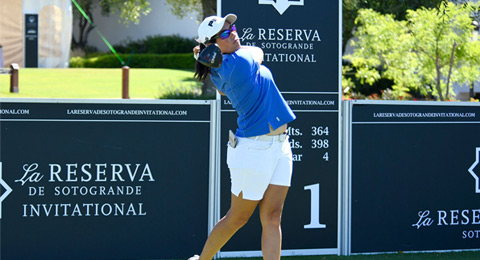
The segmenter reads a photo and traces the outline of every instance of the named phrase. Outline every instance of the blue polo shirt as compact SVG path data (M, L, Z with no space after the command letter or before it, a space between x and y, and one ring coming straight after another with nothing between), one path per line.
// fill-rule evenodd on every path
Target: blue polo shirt
M232 54L224 54L222 63L220 67L211 69L211 78L218 90L225 94L238 114L236 135L242 137L248 137L266 134L270 132L269 125L276 129L281 126L294 120L296 117L286 102L275 84L271 71L266 67L255 61L252 54L248 49L241 48Z

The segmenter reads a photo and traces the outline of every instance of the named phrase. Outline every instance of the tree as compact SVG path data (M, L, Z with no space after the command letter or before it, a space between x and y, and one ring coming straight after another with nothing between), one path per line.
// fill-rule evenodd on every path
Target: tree
M171 13L175 15L180 18L183 18L188 15L194 13L198 13L197 20L200 22L206 17L217 14L216 5L217 7L217 0L166 0L167 4L169 4ZM202 84L202 95L207 97L215 95L215 86L208 75L206 79ZM201 12L198 11L201 10Z
M132 22L138 23L141 15L147 15L151 10L149 6L151 4L146 0L76 0L75 2L80 6L88 17L88 19L74 6L74 17L78 22L79 31L77 37L72 34L72 49L78 49L84 50L87 45L89 33L95 28L94 20L94 16L92 15L92 11L97 5L101 7L102 15L107 15L111 13L118 14L119 16L119 22L127 25Z
M169 4L171 8L170 9L171 13L175 15L180 18L183 18L188 15L194 13L198 13L197 21L200 21L209 16L217 14L216 5L217 7L217 0L166 0L167 4Z
M353 35L355 24L354 22L360 9L371 9L382 14L391 14L398 20L404 20L408 10L414 10L422 7L431 8L438 7L442 0L383 0L379 1L363 0L343 0L343 50L345 50L346 43Z
M355 35L360 39L354 43L355 52L351 55L346 55L345 58L351 60L353 66L356 70L355 76L363 82L371 84L383 77L393 80L393 92L396 97L405 96L409 93L419 93L423 96L439 100L449 100L455 95L451 87L454 82L460 84L469 83L480 77L480 41L473 39L473 29L471 14L479 8L480 4L465 3L464 5L445 2L438 8L429 9L407 10L406 21L398 21L391 15L383 15L370 9L361 9L355 23L360 24Z

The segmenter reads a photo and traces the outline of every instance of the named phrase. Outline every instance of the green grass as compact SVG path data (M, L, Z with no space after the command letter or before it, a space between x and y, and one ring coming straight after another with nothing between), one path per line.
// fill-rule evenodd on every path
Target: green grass
M470 251L466 252L459 252L437 253L406 253L388 254L366 255L344 256L305 257L300 258L295 260L452 260L456 259L469 260L480 259L480 252L475 252ZM285 260L294 260L288 257L284 257Z
M116 69L40 69L24 68L19 70L19 93L10 93L10 75L0 75L0 97L23 98L71 98L75 99L92 98L121 98L122 94L122 69ZM167 92L178 90L198 90L201 86L193 77L194 72L182 70L162 69L130 69L129 76L129 92L130 98L154 99Z
M294 256L282 257L282 260L480 260L480 251L466 251L464 252L454 252L432 253L407 253L385 254L364 255L344 256ZM262 258L222 258L228 260L262 260Z

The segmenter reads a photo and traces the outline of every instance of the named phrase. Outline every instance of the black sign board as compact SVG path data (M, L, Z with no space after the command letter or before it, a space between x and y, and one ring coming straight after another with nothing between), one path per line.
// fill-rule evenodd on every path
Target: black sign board
M25 14L25 67L38 67L38 14Z
M480 140L478 136L480 129L480 105L473 103L405 102L388 102L378 103L356 102L352 104L351 143L351 253L476 249L480 249L480 191L479 186L480 166Z
M341 3L337 1L320 1L286 0L282 1L254 0L244 1L222 0L219 12L222 16L232 12L237 15L236 26L242 45L258 46L265 52L263 64L272 71L277 85L288 103L297 115L297 119L289 125L290 142L292 147L294 163L292 183L286 202L282 218L283 244L284 255L294 255L337 254L338 210L338 147L339 87L339 62L340 58L339 39L339 16ZM237 232L234 236L221 250L220 256L261 256L260 240L261 226L256 212L247 225ZM236 114L227 98L221 96L221 214L225 215L230 205L230 181L228 168L226 162L226 146L229 129L236 130Z
M56 101L51 103L43 102L0 102L0 136L1 140L0 163L0 232L1 236L0 255L1 260L18 259L161 259L186 258L201 251L208 232L208 205L211 114L211 107L209 103L168 104L156 102L93 103Z

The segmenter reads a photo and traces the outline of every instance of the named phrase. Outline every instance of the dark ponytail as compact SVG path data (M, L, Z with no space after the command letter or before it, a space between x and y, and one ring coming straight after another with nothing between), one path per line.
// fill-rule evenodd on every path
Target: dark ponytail
M195 67L195 71L194 78L197 78L197 80L202 81L204 81L208 76L211 70L212 69L204 65L197 61L196 60ZM203 44L200 44L200 49L199 53L204 49L207 47Z

